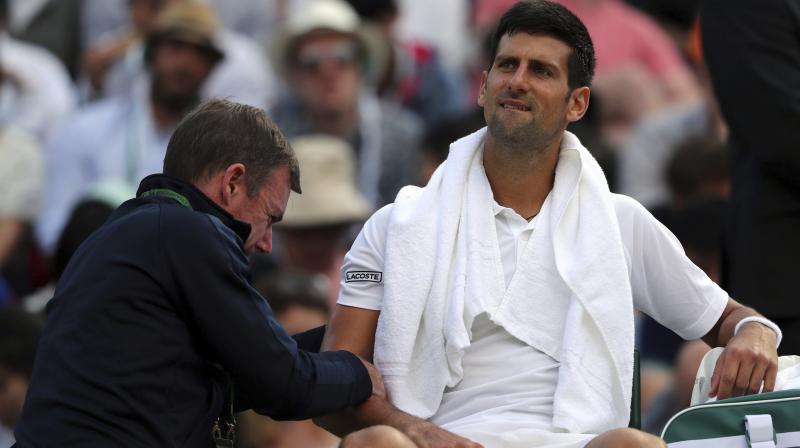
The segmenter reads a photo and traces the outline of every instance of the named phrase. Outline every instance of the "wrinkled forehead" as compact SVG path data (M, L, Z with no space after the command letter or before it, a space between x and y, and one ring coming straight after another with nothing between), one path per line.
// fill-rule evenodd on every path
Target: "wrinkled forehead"
M522 31L517 31L504 34L499 40L495 58L502 57L514 57L524 59L533 59L546 60L552 63L556 63L566 68L568 59L573 50L566 42L552 35L539 33L533 34Z

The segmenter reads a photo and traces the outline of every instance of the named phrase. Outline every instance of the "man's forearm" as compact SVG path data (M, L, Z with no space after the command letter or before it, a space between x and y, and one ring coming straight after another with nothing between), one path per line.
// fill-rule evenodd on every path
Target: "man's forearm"
M408 414L398 409L385 399L373 395L364 403L356 407L347 409L337 413L314 419L315 423L337 436L342 437L352 432L368 427L378 425L386 425L391 426L405 433L413 431L415 427L431 424L426 421Z
M712 330L702 338L704 342L713 347L717 346L722 347L726 346L730 340L734 335L734 330L737 324L744 318L753 316L764 317L752 308L740 304L731 298L722 315ZM773 330L763 327L769 331ZM757 326L762 324L754 323Z

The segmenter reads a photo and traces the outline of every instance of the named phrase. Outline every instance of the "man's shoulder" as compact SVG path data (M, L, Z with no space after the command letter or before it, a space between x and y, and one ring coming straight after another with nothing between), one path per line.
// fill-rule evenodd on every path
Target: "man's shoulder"
M178 204L161 204L160 229L165 238L165 244L171 245L177 250L188 250L200 257L204 256L225 255L246 263L247 258L242 247L242 241L235 231L226 225L218 218L211 214L193 210Z
M219 225L215 224L212 216L205 213L195 211L177 203L150 200L146 198L137 198L124 203L112 217L109 221L118 225L133 229L151 228L156 225L163 243L180 243L190 245L197 245L207 241L223 229L228 229L217 219Z
M623 194L611 193L610 196L618 218L634 218L645 215L649 215L650 213L642 204L632 197Z

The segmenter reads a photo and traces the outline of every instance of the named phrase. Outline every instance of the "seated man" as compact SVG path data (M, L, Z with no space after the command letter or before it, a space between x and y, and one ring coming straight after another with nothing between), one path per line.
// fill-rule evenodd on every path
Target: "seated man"
M16 447L90 447L233 446L232 412L252 408L275 419L304 419L360 404L372 393L383 394L382 382L374 367L348 352L317 353L321 338L312 331L289 337L263 298L249 283L251 276L248 255L272 250L272 225L283 218L290 190L300 192L298 163L288 142L263 110L225 100L211 100L190 113L179 123L167 146L163 174L150 175L141 181L137 198L125 202L77 249L60 277L53 299L47 305L47 322L39 343L25 403L15 428Z
M322 348L349 350L375 362L384 377L389 400L372 397L347 417L353 428L330 428L343 431L376 424L393 425L420 446L553 447L663 446L663 440L627 427L631 399L634 309L641 310L687 339L703 337L711 345L728 345L713 379L712 393L722 398L774 387L780 329L751 310L738 304L687 259L676 239L640 205L626 196L612 194L597 163L566 126L582 117L588 107L594 58L591 40L583 24L567 8L542 0L518 2L503 17L494 36L491 66L483 73L479 101L488 127L453 143L448 158L423 189L406 187L393 203L377 212L368 222L346 258L342 271L342 292Z

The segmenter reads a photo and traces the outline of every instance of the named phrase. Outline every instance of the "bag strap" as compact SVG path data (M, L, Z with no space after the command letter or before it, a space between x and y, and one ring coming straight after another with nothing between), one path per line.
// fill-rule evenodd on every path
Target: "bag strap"
M234 385L229 375L225 374L225 380L227 387L227 393L225 397L222 413L215 421L212 430L212 434L216 448L231 448L235 447L236 433L236 425L237 423L234 412Z
M745 425L745 436L748 448L775 448L777 444L777 438L774 429L771 415L767 414L759 414L755 415L745 415L744 423Z

